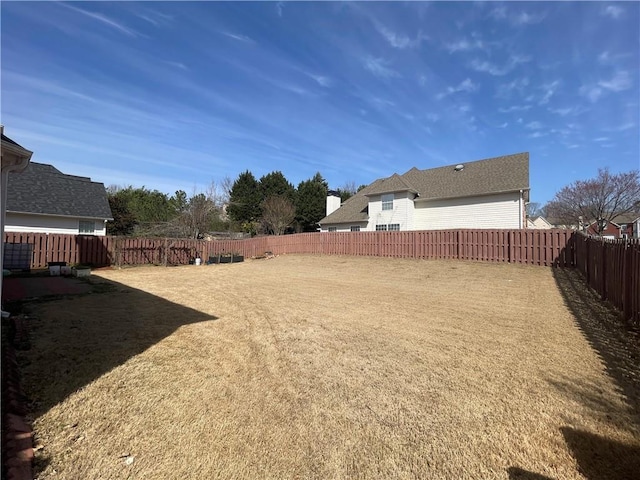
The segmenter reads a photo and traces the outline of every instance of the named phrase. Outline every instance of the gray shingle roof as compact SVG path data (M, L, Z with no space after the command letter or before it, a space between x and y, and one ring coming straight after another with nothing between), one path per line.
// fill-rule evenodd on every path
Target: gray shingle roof
M423 170L413 168L402 175L395 174L390 177L377 180L345 202L342 207L320 221L321 224L346 223L367 221L368 195L406 191L418 193L418 200L429 200L466 197L524 190L529 191L529 153L526 152L464 163L464 168L458 172L453 165Z
M113 219L109 205L105 188L102 183L92 182L90 178L64 174L51 165L31 162L24 172L17 174L9 174L7 194L7 211L12 212L66 216L103 219Z
M413 187L402 177L394 173L392 176L381 180L376 187L371 189L366 195L368 196L379 195L384 193L388 193L408 191L415 193L419 192Z

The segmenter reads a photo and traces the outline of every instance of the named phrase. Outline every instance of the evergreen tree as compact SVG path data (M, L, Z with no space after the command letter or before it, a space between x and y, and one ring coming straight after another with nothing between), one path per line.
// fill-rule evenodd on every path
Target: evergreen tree
M239 175L232 186L229 197L229 204L227 208L227 213L232 220L241 224L256 222L260 217L260 204L262 200L260 185L251 172L247 170Z
M285 177L280 171L274 171L260 178L260 189L263 202L264 201L273 196L281 196L291 201L293 201L295 194L295 188Z
M298 187L296 197L296 220L301 231L316 231L318 222L326 216L326 200L328 189L328 184L318 171L311 179L301 182Z

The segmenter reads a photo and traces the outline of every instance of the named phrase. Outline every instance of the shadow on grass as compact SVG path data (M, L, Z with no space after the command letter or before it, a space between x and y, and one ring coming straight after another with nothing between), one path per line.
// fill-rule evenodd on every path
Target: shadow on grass
M32 412L37 418L78 390L169 336L182 326L217 319L215 317L116 282L101 279L92 283L92 293L37 301L26 302L21 305L23 312L29 316L31 347L30 351L21 356L21 368L23 375L23 388L32 401Z
M629 445L581 430L568 427L562 427L561 431L569 448L577 462L580 473L590 480L602 479L615 480L629 480L640 476L640 446Z
M581 332L603 361L607 372L625 398L636 426L640 426L640 337L637 332L629 330L628 325L623 321L618 313L600 300L599 296L590 290L578 271L574 269L553 268L553 274L557 285Z
M557 286L579 329L603 362L607 373L614 382L625 403L628 422L621 423L615 419L621 407L601 396L596 385L578 382L572 378L550 381L556 388L582 403L604 422L615 422L617 429L630 431L635 437L640 427L640 344L638 332L630 330L619 314L590 289L578 271L574 269L553 268L553 273ZM640 471L640 448L638 444L630 445L586 431L565 426L560 429L567 445L577 463L579 471L588 479L626 479L637 478Z
M552 478L526 470L516 467L508 467L507 471L510 480L553 480Z

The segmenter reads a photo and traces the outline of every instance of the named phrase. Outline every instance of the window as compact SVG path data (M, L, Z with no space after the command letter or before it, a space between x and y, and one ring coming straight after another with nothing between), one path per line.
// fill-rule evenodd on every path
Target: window
M388 210L393 210L393 205L394 195L392 194L384 194L381 196L382 204L382 209L383 211Z
M376 226L376 231L400 231L400 224L379 224L377 225Z
M350 229L351 232L359 232L361 227L359 226L351 226Z
M337 227L328 227L328 232L337 232Z
M95 222L91 221L79 221L79 234L94 234L95 232Z

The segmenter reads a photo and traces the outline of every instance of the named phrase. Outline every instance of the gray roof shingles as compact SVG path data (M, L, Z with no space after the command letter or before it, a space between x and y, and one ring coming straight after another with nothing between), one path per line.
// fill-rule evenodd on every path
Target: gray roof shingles
M23 173L9 175L7 194L7 212L53 215L100 219L112 219L112 215L109 205L104 183L93 182L90 178L64 174L51 165L31 162Z
M430 200L476 196L523 190L529 191L529 153L526 152L464 163L464 169L456 171L453 165L424 170L413 168L402 175L395 174L387 178L379 179L349 199L337 210L319 222L322 224L361 222L368 220L367 208L369 200L367 196L403 191L418 193L418 200Z

